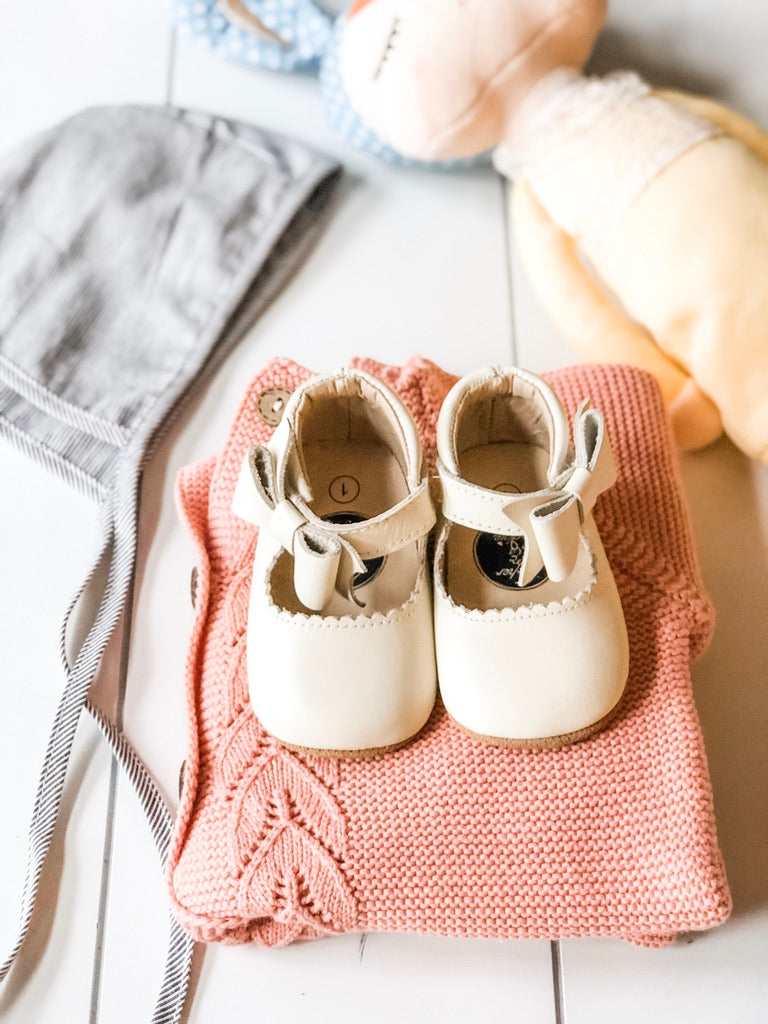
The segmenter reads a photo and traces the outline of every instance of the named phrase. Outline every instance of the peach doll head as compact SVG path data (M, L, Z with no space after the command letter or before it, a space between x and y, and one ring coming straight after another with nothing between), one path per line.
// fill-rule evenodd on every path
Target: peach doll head
M340 45L341 74L352 104L366 123L403 155L426 160L472 156L499 143L515 111L534 85L550 72L559 68L582 68L605 18L606 0L356 0L349 10Z

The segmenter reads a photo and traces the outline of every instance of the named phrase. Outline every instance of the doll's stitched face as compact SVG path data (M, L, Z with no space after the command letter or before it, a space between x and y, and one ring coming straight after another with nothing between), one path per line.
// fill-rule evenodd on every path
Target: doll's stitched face
M600 29L606 0L355 0L348 14L340 51L341 73L352 104L370 126L405 155L426 158L467 155L488 148L498 142L512 91L533 85L541 66L544 72L561 60L562 47L554 49L551 62L529 59L553 25L558 32L568 31L570 18L581 19L586 11L592 37ZM578 64L585 58L583 43L575 46Z

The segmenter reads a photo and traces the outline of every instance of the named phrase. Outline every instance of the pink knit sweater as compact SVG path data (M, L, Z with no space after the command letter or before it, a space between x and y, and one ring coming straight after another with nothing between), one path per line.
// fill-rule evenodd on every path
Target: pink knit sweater
M439 704L419 738L399 751L367 761L331 761L286 750L263 730L249 706L245 662L245 629L256 531L233 516L229 505L244 451L272 431L259 414L258 398L269 386L290 390L311 374L285 359L271 362L250 384L222 454L181 472L178 505L195 543L198 572L196 616L187 665L189 751L168 874L174 912L198 940L275 944L349 930L392 930L506 938L614 935L647 945L663 945L681 931L712 927L728 917L730 899L718 846L704 750L691 691L690 661L707 643L714 622L697 567L665 415L654 380L639 371L617 366L582 366L546 375L571 415L582 396L605 413L619 470L619 481L599 502L595 513L623 601L631 645L631 675L619 716L609 728L586 742L558 751L521 751L480 745L453 725ZM437 411L454 378L429 362L416 358L400 369L362 360L356 364L387 382L403 399L416 419L428 457L433 459Z

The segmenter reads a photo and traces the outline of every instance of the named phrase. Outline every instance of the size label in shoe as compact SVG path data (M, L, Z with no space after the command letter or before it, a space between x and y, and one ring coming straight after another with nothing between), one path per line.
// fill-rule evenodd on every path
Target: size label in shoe
M357 589L372 581L381 570L386 559L386 555L364 560L365 572L354 574L352 582L353 589ZM338 525L348 525L364 521L367 517L351 511L349 512L338 512L330 513L322 517L326 521ZM345 477L340 479L355 479Z
M527 590L539 586L548 579L546 571L543 567L526 586L519 582L525 548L525 538L521 536L510 536L481 533L476 536L474 544L474 556L477 567L494 584L510 589Z
M360 491L360 483L356 478L348 475L339 475L331 483L329 487L329 493L332 499L341 504L346 504L356 499Z

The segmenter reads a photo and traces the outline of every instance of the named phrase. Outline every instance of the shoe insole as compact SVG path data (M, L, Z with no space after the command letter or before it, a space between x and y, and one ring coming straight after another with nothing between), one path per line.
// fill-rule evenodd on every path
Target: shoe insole
M408 494L408 485L399 462L386 446L345 440L329 440L307 444L302 452L307 481L312 496L310 507L319 517L335 523L356 522L375 517L402 501ZM364 604L363 608L336 593L323 614L335 616L369 614L375 611L384 613L403 604L412 591L418 567L418 550L415 542L398 551L366 562L366 572L355 576L353 590L356 599ZM294 594L295 607L288 610L306 610L297 603Z
M519 585L519 571L525 547L525 539L518 536L511 537L482 533L454 524L450 528L445 555L445 577L448 592L457 603L466 607L487 610L560 600L573 589L573 581L555 583L549 580L543 567L526 587ZM547 487L548 451L536 445L509 442L477 446L462 453L460 461L460 473L463 478L484 488L515 494L536 491Z

